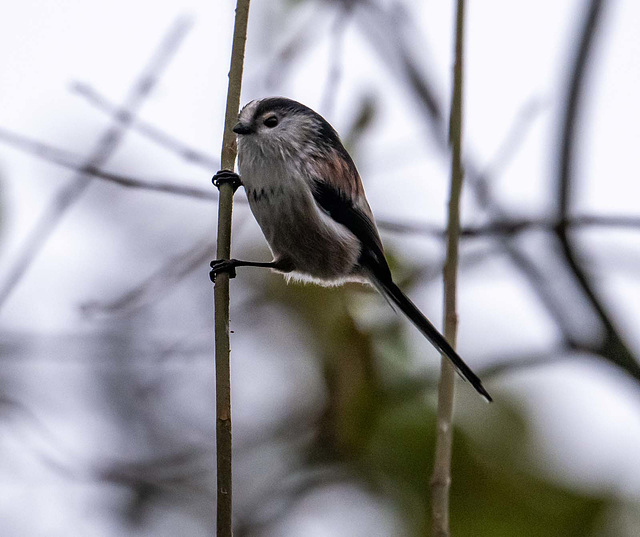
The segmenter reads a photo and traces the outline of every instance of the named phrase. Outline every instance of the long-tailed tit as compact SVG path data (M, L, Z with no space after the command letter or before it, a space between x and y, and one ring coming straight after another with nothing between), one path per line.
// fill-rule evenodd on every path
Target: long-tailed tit
M321 116L306 106L285 98L276 97L252 101L243 108L234 129L238 139L238 162L241 179L253 214L261 228L273 254L272 262L251 262L232 259L213 261L211 275L213 282L217 273L225 271L235 277L235 266L269 267L291 278L309 281L328 286L354 281L371 283L393 304L397 306L432 344L451 361L461 376L490 402L491 398L477 377L433 325L395 284L384 256L382 243L356 167L332 126ZM233 172L223 171L214 176L214 180L239 180Z

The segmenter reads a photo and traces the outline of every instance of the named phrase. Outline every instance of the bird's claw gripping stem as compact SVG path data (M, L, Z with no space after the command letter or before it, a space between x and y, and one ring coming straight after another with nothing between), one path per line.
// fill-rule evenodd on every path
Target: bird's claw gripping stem
M228 260L213 260L210 264L211 270L209 274L212 282L215 283L216 277L219 273L226 272L228 273L230 279L236 277L236 259L230 259Z
M212 183L219 189L222 183L226 183L231 184L234 193L238 187L242 185L239 175L232 171L228 170L220 170L212 177Z

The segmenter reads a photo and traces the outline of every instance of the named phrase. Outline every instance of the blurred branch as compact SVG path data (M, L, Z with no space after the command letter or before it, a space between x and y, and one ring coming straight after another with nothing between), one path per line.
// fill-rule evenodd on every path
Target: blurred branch
M560 150L558 162L558 193L559 197L558 220L565 220L569 212L571 193L574 181L573 174L575 138L575 133L579 117L579 113L583 92L583 85L587 67L598 25L601 20L603 0L590 0L588 13L585 18L568 83L564 114L560 135Z
M575 348L567 344L562 344L545 351L526 353L518 355L510 354L505 358L495 357L489 366L482 368L480 372L483 378L496 378L508 373L512 373L522 369L526 369L564 362L583 356L586 353L592 353L594 349L580 348Z
M394 72L398 73L418 102L437 145L444 154L448 154L444 132L442 104L434 90L434 86L420 69L417 62L411 55L411 48L406 43L406 36L416 32L408 17L400 18L397 10L386 9L376 4L374 0L362 0L356 4L362 8L357 11L360 29ZM640 368L617 332L608 314L595 294L588 279L578 264L566 231L569 220L566 214L551 229L558 227L565 252L564 260L588 300L587 304L600 319L606 330L606 335L599 351L601 356L618 364L636 378L640 380ZM580 336L573 328L564 304L566 298L555 291L537 265L545 260L528 258L515 243L504 239L500 244L516 266L529 282L532 290L563 333L563 338L573 346L579 345ZM572 138L579 93L587 55L602 3L601 1L592 1L581 38L569 95L574 103L567 108L561 146L565 146L566 141ZM464 158L467 181L478 201L490 214L492 218L504 221L510 217L491 193L488 171L481 172L470 157ZM569 141L569 153L566 147L562 150L561 160L570 157L573 142ZM569 187L559 196L566 209ZM584 311L572 311L570 315L576 317L586 315ZM564 174L571 171L568 167L563 174L565 183L570 176ZM634 228L637 222L632 219L626 222ZM392 33L388 28L396 28Z
M175 180L149 179L120 174L95 167L83 165L80 157L76 154L33 139L0 127L0 141L26 153L31 154L48 162L74 171L83 172L96 178L127 188L153 191L204 200L216 201L219 193L206 189L181 185ZM532 230L555 231L558 224L555 220L543 218L534 219L528 218L514 218L507 220L494 219L486 225L478 226L466 226L461 229L461 238L471 238L495 235L499 236L512 235ZM631 215L580 215L568 217L562 225L566 228L582 228L591 227L633 229L640 229L640 217ZM379 229L392 233L421 235L441 239L446 238L446 230L437 224L418 222L399 221L395 219L376 218ZM242 205L247 203L246 198L241 196L235 200Z
M501 173L512 158L518 151L535 120L546 107L547 101L539 98L534 97L530 101L525 103L519 111L509 130L505 136L503 141L489 164L482 173L482 175L491 176L496 176Z
M25 437L21 445L29 447L34 455L44 464L68 478L124 484L130 487L139 486L140 482L157 486L167 486L171 484L184 483L199 477L209 466L210 452L203 446L194 445L188 446L162 456L135 461L114 460L95 463L80 460L78 454L66 451L57 434L37 414L21 401L5 397L0 397L0 416L5 423L13 426L15 433Z
M98 168L104 164L117 148L135 113L156 85L162 72L186 35L191 24L189 19L181 18L176 21L147 66L129 92L123 108L129 111L129 119L121 123L112 125L104 131L95 148L68 185L59 190L53 201L41 216L23 244L4 281L0 282L0 309L9 296L26 272L43 245L55 229L68 209L75 203L90 184L92 177L86 170Z
M167 149L181 157L185 160L204 167L212 173L219 168L219 160L207 154L188 146L183 142L158 128L138 118L132 117L129 111L110 102L96 90L86 83L74 82L71 86L71 91L86 99L88 103L100 111L110 116L113 120L125 123L130 120L130 129L139 133L160 146Z
M449 127L449 141L451 148L451 181L448 214L447 245L447 256L443 272L444 284L444 336L455 350L458 326L457 301L457 287L458 253L460 230L460 203L464 173L462 163L463 74L464 0L458 0L456 11L455 50L454 74ZM450 536L449 523L449 500L451 480L451 464L453 433L453 419L455 384L455 368L443 354L441 358L441 374L438 389L438 396L436 442L433 475L431 480L432 502L432 528L434 537L446 537Z
M229 302L229 273L221 273L216 279L214 290L215 336L216 402L217 500L217 537L232 537L232 435L230 381ZM237 119L239 109L250 0L237 0L226 104L225 121L221 157L221 169L233 170L237 153L236 138L232 128ZM219 186L220 195L219 199L217 245L217 259L230 259L232 215L234 189L230 183L224 183Z
M333 115L336 95L342 75L342 68L344 41L345 31L351 15L351 8L346 4L337 14L331 32L331 48L329 56L329 61L330 65L326 83L321 101L321 110L324 116L329 118Z
M482 170L474 174L472 184L474 188L474 193L480 205L489 210L498 209L497 214L498 219L506 213L498 208L496 203L492 198L490 187L492 177L498 177L504 170L520 148L534 121L543 109L543 101L538 98L532 98L521 107L511 125L496 153L489 164Z
M581 215L572 217L560 224L553 220L545 218L515 218L508 220L493 220L488 224L480 226L468 226L461 228L461 238L474 238L491 236L502 237L508 237L529 231L541 231L556 232L559 226L569 229L600 228L616 228L636 230L640 230L640 217L624 215L615 216L605 215ZM392 233L409 234L428 236L438 239L445 239L446 231L436 224L416 222L402 222L390 219L377 219L378 227Z
M194 198L194 199L217 200L218 196L216 192L195 187L184 186L174 182L136 178L107 171L94 165L81 163L80 158L75 154L12 132L0 127L0 140L20 150L38 157L46 161L66 168L81 173L113 183L123 187L161 192Z
M268 91L279 90L285 84L285 80L289 73L296 59L306 52L312 47L314 40L318 39L322 33L316 22L319 15L317 6L308 12L306 17L286 43L279 47L270 61L266 62L266 66L263 69L265 73L264 85Z
M278 527L278 522L288 517L295 511L297 506L305 502L308 494L313 492L332 483L349 483L361 479L361 475L356 474L345 464L317 464L311 467L308 465L293 469L284 479L280 476L272 481L269 491L269 497L265 510L265 498L261 497L251 505L245 508L245 512L234 530L234 537L252 537L258 535L268 535L272 527Z
M559 344L546 350L521 353L509 353L505 355L493 356L489 361L491 365L478 369L477 373L484 379L496 379L502 376L523 370L554 364L565 363L582 357L586 354L596 354L593 349L587 347L583 348L576 348L564 343ZM425 392L430 392L437 388L437 380L434 376L426 374L404 378L396 385L386 388L383 395L386 405L391 406L398 404L405 404L412 399L424 397Z
M103 315L118 315L147 306L164 297L174 287L187 276L194 271L202 268L203 264L208 261L215 244L208 236L198 241L186 251L170 257L163 265L144 281L115 299L107 302L99 301L92 301L81 305L81 311L86 315L92 316ZM247 219L242 220L236 220L235 227L237 231Z
M448 157L449 151L444 134L445 130L441 100L434 90L434 85L420 69L410 53L411 48L406 44L406 36L416 31L414 26L409 26L407 17L400 21L396 12L390 9L385 10L372 0L363 1L357 4L363 8L357 11L358 16L356 20L365 36L369 38L371 46L379 51L391 70L398 73L409 89L423 112L426 124L430 130L437 147ZM500 244L516 266L528 280L532 289L552 318L557 322L565 338L572 337L568 324L563 318L563 312L557 298L544 283L545 279L537 266L510 241L500 241ZM506 220L510 217L491 196L488 176L480 173L469 158L465 158L464 166L468 184L480 203L496 218ZM388 28L395 28L392 33Z
M594 42L602 19L604 2L600 0L591 0L584 20L574 61L568 83L565 108L560 135L558 162L557 192L559 201L558 212L558 222L562 223L567 221L575 182L574 165L577 128L579 122L587 69L593 49ZM614 325L606 308L597 295L590 279L578 259L572 239L565 225L558 225L556 232L565 259L585 297L600 320L605 332L600 351L603 356L624 369L640 381L640 366Z
M406 23L407 17L404 8L400 3L394 2L387 8L381 6L374 0L338 0L342 3L353 4L357 7L355 20L372 47L377 51L387 64L411 90L421 106L421 110L425 113L426 123L439 147L448 152L445 124L445 117L441 103L429 79L424 75L411 54L412 47L407 43L408 28Z
M144 306L166 295L170 289L178 283L187 275L198 268L202 268L203 264L209 260L214 244L210 237L200 240L188 250L177 255L171 256L167 262L143 282L114 300L107 302L92 301L81 305L81 310L83 314L90 316L116 314L121 314Z
M370 95L365 95L358 105L353 123L348 127L346 132L342 137L343 143L347 150L352 151L355 149L365 133L368 131L372 124L377 111L377 103L375 98Z

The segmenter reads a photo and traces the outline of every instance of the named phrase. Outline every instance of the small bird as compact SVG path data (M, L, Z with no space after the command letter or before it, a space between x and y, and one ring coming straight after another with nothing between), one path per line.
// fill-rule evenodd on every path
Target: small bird
M324 286L333 286L352 281L371 283L393 305L397 306L429 341L452 362L458 373L465 379L488 401L492 400L479 379L432 324L394 282L383 252L383 246L355 164L332 126L320 115L305 105L283 97L271 97L249 102L241 111L233 130L237 135L239 176L223 169L212 178L216 184L226 180L244 186L251 210L263 232L273 255L272 262L255 262L232 259L212 261L210 276L213 282L219 272L228 272L233 278L237 266L267 267L284 274L287 278L314 282Z

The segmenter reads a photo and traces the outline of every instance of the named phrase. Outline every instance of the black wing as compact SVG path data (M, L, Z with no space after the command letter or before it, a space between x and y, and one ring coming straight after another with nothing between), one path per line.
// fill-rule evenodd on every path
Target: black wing
M337 222L348 228L363 243L359 263L369 274L372 282L383 295L400 309L427 339L443 354L450 360L462 378L466 380L488 401L493 400L478 378L441 334L413 303L394 283L388 265L384 256L381 242L376 228L370 216L355 206L351 200L331 185L323 182L316 182L313 192L314 199L323 210Z
M384 255L381 241L376 227L370 216L354 205L349 198L331 185L324 182L316 182L313 191L313 195L316 202L323 210L337 222L343 225L348 229L360 240L362 247L359 263L362 267L374 273L376 277L384 281L391 281L391 274Z

